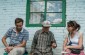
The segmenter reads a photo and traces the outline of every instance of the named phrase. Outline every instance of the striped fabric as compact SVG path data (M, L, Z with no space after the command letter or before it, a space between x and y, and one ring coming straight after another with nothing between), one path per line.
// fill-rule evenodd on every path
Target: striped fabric
M28 31L23 28L18 34L16 34L16 30L15 27L10 28L7 32L6 31L5 37L9 38L8 37L10 38L10 43L8 44L14 44L15 45L20 44L23 40L27 41L28 39L29 34Z

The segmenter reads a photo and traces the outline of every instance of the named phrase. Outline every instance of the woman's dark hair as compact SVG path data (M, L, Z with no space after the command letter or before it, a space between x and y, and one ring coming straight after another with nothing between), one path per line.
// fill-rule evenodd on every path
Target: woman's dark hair
M67 23L68 28L69 27L73 27L75 31L76 30L79 31L80 29L80 25L75 21L70 21L68 22Z
M15 24L18 23L22 22L23 23L24 22L22 18L16 18L15 20Z

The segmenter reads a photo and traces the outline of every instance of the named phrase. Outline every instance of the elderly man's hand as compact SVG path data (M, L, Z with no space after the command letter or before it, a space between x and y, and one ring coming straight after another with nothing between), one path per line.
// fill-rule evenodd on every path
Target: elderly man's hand
M57 47L56 44L57 43L52 43L52 46L50 47L55 48Z

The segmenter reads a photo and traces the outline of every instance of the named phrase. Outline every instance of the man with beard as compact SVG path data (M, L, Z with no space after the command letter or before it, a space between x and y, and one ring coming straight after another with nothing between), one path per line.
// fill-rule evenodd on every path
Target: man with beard
M29 34L27 30L23 28L23 21L24 23L23 19L19 18L16 18L15 21L15 27L9 28L9 29L4 36L3 35L2 41L5 47L5 51L9 54L7 55L23 55L25 51L26 43L28 39ZM8 44L6 40L8 38L10 38L10 43Z

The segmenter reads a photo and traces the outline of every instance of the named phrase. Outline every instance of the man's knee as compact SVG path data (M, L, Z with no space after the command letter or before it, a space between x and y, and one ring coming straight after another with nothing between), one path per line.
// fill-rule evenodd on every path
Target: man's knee
M18 47L20 48L14 48L13 47L12 52L16 52L14 53L20 52L18 53L22 52L22 53L26 51L24 50L26 49L22 48Z
M12 54L16 54L17 55L22 54L20 55L24 54L25 50L24 48L14 48L10 51L9 55Z

